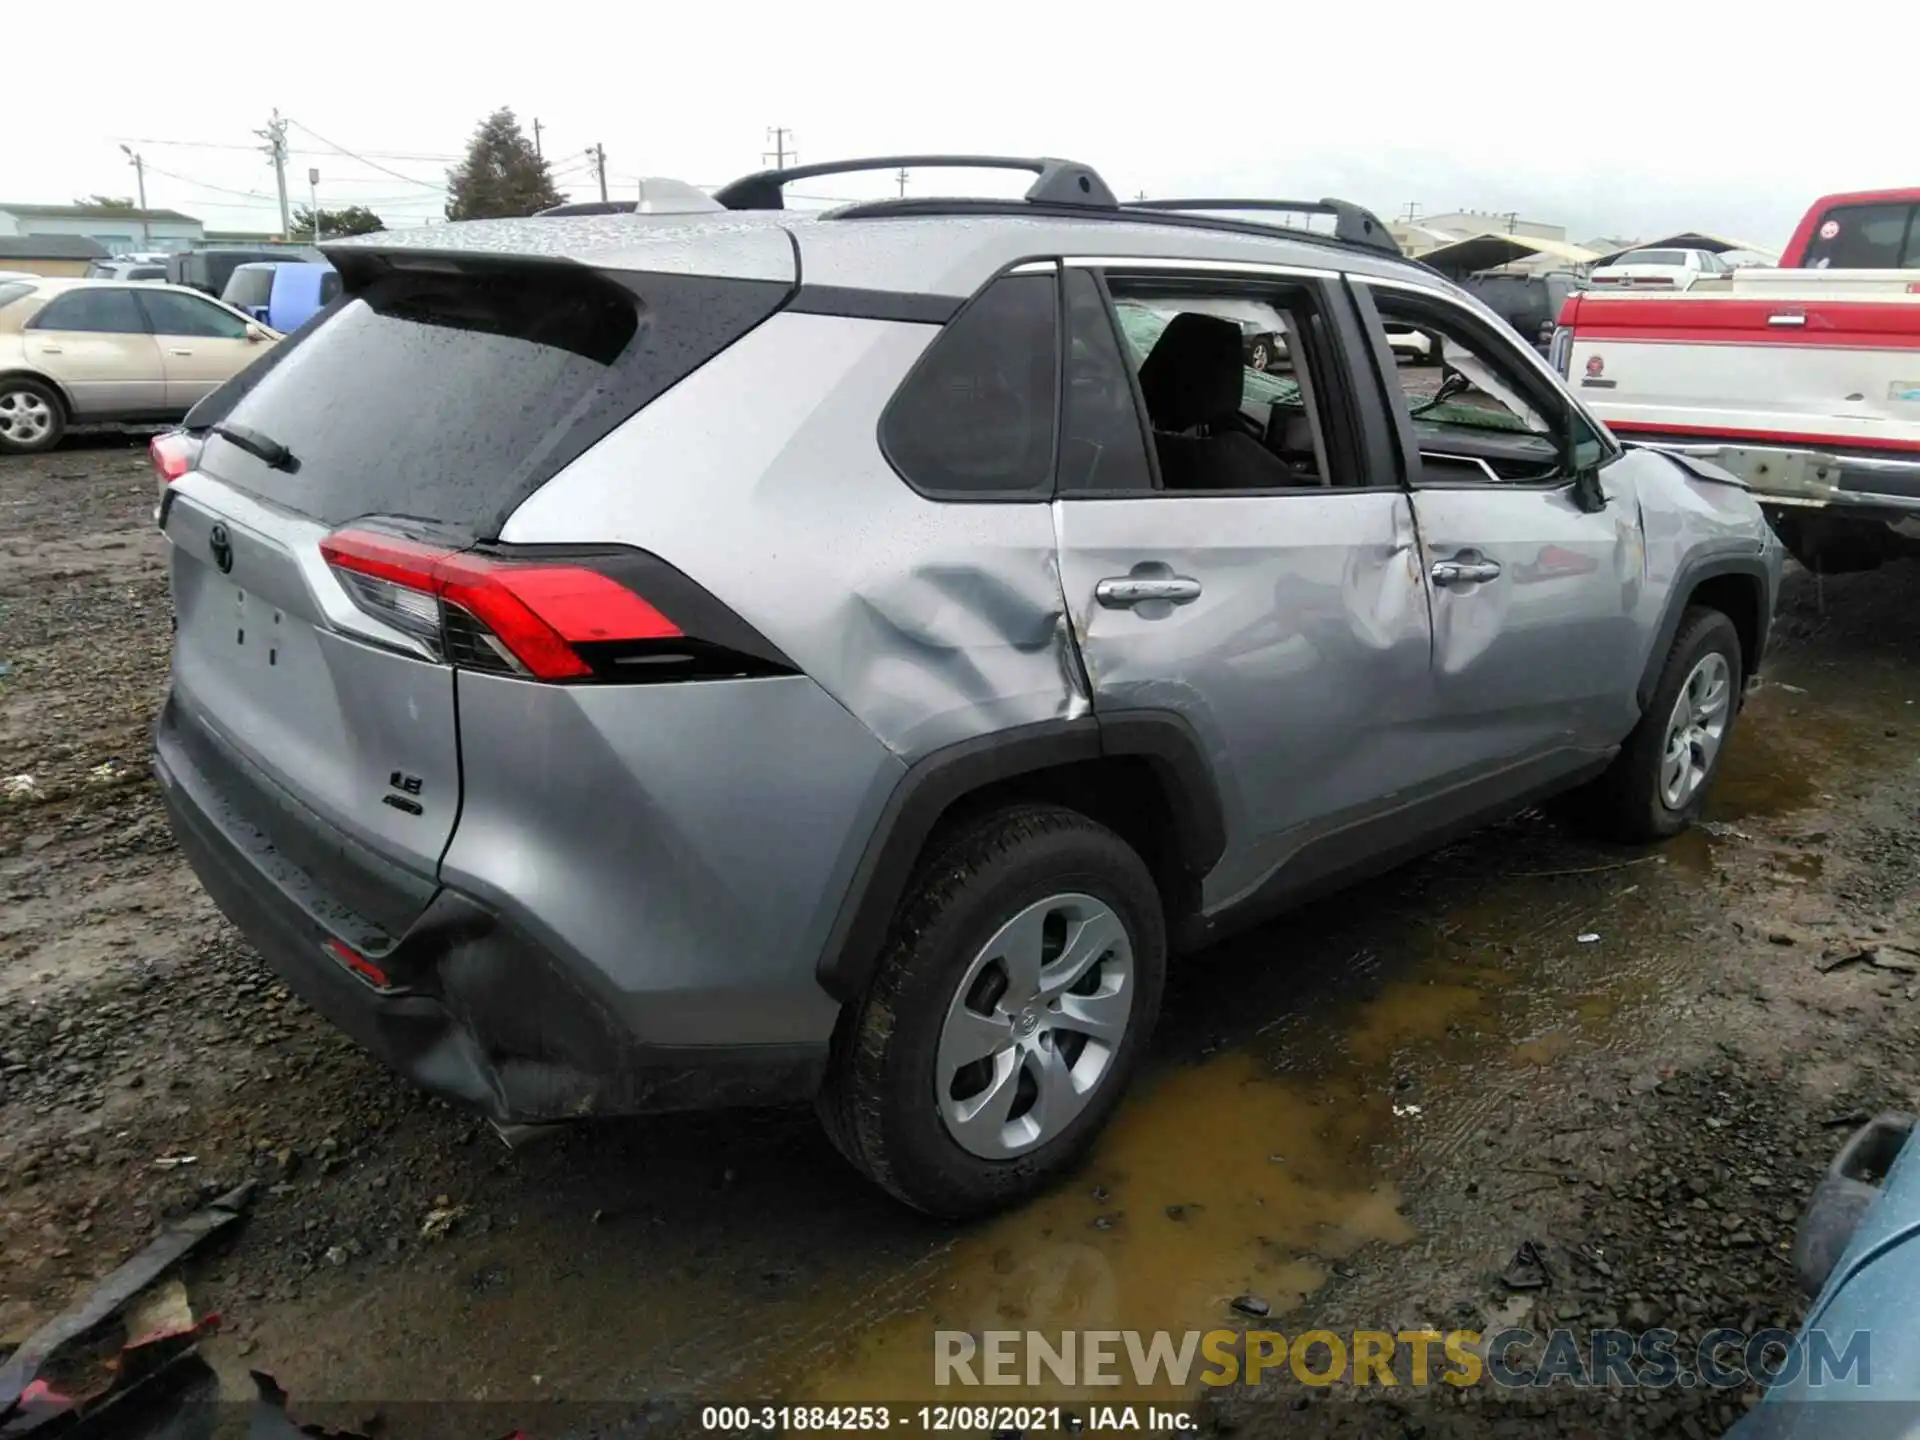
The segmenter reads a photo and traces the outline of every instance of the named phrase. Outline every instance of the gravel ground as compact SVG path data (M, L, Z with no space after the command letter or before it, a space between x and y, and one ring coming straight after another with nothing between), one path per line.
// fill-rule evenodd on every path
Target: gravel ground
M258 1365L299 1395L347 1401L832 1397L902 1400L926 1392L934 1327L1249 1326L1226 1302L1247 1292L1267 1299L1274 1329L1670 1326L1688 1340L1711 1329L1798 1323L1787 1247L1799 1205L1849 1126L1872 1111L1915 1104L1920 784L1915 752L1920 566L1790 586L1776 652L1737 735L1709 828L1650 854L1600 849L1531 814L1208 955L1174 976L1152 1073L1081 1179L1019 1213L955 1233L902 1214L844 1169L802 1112L676 1117L595 1127L510 1154L481 1126L399 1083L290 997L200 893L175 851L144 765L147 731L164 684L170 615L141 440L100 437L34 460L0 460L0 1043L0 1353L140 1245L156 1223L250 1177L260 1197L239 1239L192 1270L193 1297L228 1322L209 1353L234 1387ZM1309 1389L1285 1382L1208 1398L1215 1428L1326 1435L1718 1435L1758 1391ZM1519 1291L1500 1279L1524 1240L1545 1259L1548 1285Z

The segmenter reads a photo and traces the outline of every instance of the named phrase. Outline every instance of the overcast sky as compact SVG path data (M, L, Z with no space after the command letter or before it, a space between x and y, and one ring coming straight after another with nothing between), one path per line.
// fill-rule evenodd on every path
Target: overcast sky
M1571 240L1697 228L1778 247L1805 206L1821 192L1920 182L1911 80L1920 15L1909 6L1804 8L1778 18L1725 5L1474 5L1185 0L1180 3L752 4L449 6L394 0L369 8L250 5L243 21L209 20L208 45L183 46L150 3L93 0L77 27L46 35L40 63L9 67L5 91L16 134L0 160L0 201L64 202L93 193L132 194L135 178L118 144L130 141L148 160L148 204L188 212L219 228L277 229L273 174L254 135L276 106L290 121L292 200L305 203L308 166L319 168L322 206L368 203L394 225L438 217L446 172L483 114L505 103L529 126L536 116L561 188L577 199L596 193L584 149L604 142L611 189L629 195L643 174L714 184L760 165L770 126L788 126L803 162L879 152L960 151L1061 155L1092 163L1121 194L1342 195L1390 217L1471 207L1565 225ZM812 181L807 193L836 198L895 193L888 176ZM953 193L955 181L921 173L908 193ZM75 63L47 63L64 46Z

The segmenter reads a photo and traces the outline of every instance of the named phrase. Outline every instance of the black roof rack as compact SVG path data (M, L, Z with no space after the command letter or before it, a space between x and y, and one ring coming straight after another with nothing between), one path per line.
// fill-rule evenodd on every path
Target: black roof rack
M765 170L739 178L714 192L713 198L730 210L784 210L784 187L792 181L822 176L894 169L951 168L1031 171L1038 177L1025 193L1024 200L1039 204L1107 209L1117 208L1117 200L1102 178L1089 166L1074 161L1044 157L1018 157L938 154L873 157Z
M948 168L1023 170L1038 176L1021 199L915 197L857 202L825 212L829 218L872 218L972 214L1021 215L1050 214L1078 218L1140 219L1155 218L1161 223L1258 235L1274 235L1364 249L1397 258L1406 258L1383 222L1367 209L1344 200L1172 199L1119 202L1097 172L1083 163L1055 158L933 154L874 157L760 171L740 178L715 191L712 198L729 210L784 210L784 187L792 181L821 176L897 169ZM1231 217L1234 211L1333 216L1333 233Z
M1351 202L1330 198L1313 201L1274 199L1168 199L1127 202L1122 209L1177 213L1228 212L1278 212L1331 215L1335 218L1334 238L1348 244L1400 257L1403 253L1383 222L1371 212Z

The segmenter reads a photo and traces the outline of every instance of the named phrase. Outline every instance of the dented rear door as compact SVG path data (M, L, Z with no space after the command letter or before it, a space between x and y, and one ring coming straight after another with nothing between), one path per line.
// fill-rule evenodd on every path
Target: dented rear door
M1235 899L1302 851L1399 803L1431 776L1418 734L1431 707L1429 610L1416 567L1417 544L1409 501L1388 464L1376 476L1358 449L1334 486L1223 494L1166 491L1147 476L1144 457L1124 462L1125 425L1107 425L1097 412L1114 387L1101 378L1100 332L1087 330L1086 298L1068 287L1076 375L1063 438L1063 494L1056 504L1064 595L1098 716L1137 710L1174 711L1192 726L1214 771L1227 812L1228 850L1205 883L1208 908ZM1092 484L1084 484L1084 457L1099 454ZM1267 394L1276 377L1255 376L1249 390Z

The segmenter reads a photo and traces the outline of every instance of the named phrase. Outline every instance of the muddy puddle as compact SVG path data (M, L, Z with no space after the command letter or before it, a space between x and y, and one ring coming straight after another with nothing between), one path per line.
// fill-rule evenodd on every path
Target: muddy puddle
M1696 960L1721 846L1757 844L1748 830L1843 789L1854 767L1890 764L1886 735L1916 715L1891 677L1853 677L1790 654L1754 698L1722 771L1708 826L1652 853L1595 847L1532 813L1186 962L1172 975L1152 1065L1078 1176L1020 1211L957 1231L907 1215L862 1184L827 1148L808 1115L681 1117L607 1128L549 1158L536 1150L491 1162L512 1175L513 1200L495 1233L364 1276L342 1276L268 1312L249 1332L250 1360L223 1349L220 1368L233 1383L267 1360L282 1382L313 1396L625 1399L654 1395L812 1400L954 1400L934 1385L934 1332L1243 1329L1235 1297L1258 1296L1276 1329L1295 1330L1374 1247L1420 1243L1402 1199L1447 1173L1469 1141L1524 1114L1571 1051L1620 1045L1635 1015L1662 1003L1663 980ZM1823 864L1817 837L1779 842L1772 859L1783 874L1816 880ZM1081 1398L1047 1377L1021 1397ZM1167 1394L1123 1384L1100 1399Z

